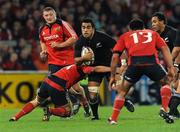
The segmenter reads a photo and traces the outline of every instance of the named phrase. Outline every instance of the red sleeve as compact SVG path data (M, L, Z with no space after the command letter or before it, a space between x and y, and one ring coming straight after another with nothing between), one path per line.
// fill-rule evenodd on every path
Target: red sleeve
M44 43L45 43L45 42L42 36L43 31L44 27L45 26L43 26L39 28L39 40Z
M88 66L83 66L82 69L85 74L89 74L94 71L94 67Z
M125 35L121 35L118 40L116 44L113 49L113 52L121 52L125 49L124 36Z
M167 46L167 45L163 39L162 39L158 33L156 33L157 38L155 39L157 40L156 42L156 46L159 50L162 46Z
M76 33L70 25L71 24L66 23L68 22L62 21L63 25L64 35L65 33L66 39L67 39L71 37L76 37L74 38L78 39L78 37Z
M39 36L40 41L44 43L45 43L45 42L41 34Z

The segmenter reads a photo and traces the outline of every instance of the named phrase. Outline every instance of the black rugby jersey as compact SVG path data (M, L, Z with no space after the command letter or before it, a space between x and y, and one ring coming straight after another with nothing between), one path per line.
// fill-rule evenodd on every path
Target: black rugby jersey
M111 59L112 55L112 49L116 43L116 41L111 37L105 33L99 31L95 31L95 32L91 40L86 39L86 38L81 35L77 41L76 40L75 49L75 57L80 57L81 55L82 48L83 46L87 46L91 48L93 51L95 56L95 60L93 66L102 65L106 66L110 66Z
M174 28L170 26L166 25L165 28L165 29L160 35L164 40L168 46L171 52L172 52L172 50L175 45L176 38L177 34L177 30Z
M178 31L176 38L175 45L173 46L177 47L180 47L180 31Z

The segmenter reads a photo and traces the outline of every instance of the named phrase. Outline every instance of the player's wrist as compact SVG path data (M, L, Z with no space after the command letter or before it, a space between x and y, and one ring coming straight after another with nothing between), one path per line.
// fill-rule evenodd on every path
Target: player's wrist
M179 64L175 63L173 63L173 66L178 68Z

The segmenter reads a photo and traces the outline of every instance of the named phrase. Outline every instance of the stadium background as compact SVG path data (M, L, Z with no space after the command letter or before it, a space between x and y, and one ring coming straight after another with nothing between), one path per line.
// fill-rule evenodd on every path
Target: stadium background
M104 31L116 39L127 30L127 24L132 18L139 17L143 19L147 28L150 28L150 19L152 14L157 11L162 11L167 16L168 24L180 30L180 0L0 0L0 107L19 107L33 98L36 92L36 88L38 87L40 82L46 74L46 72L38 72L42 70L47 70L47 64L40 61L39 57L40 47L38 37L38 30L42 22L41 11L47 1L53 5L61 17L63 19L69 22L73 27L78 35L80 35L80 21L84 16L88 16L92 17L98 30ZM157 91L158 84L155 84L145 77L143 77L136 86L132 96L134 101L140 104L158 104L159 101ZM101 96L102 104L110 104L112 103L115 92L110 93L106 92L106 83L103 83L101 87Z

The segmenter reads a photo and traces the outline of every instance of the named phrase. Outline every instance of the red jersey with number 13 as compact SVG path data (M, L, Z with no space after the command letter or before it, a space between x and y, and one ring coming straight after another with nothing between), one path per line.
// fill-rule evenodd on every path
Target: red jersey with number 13
M142 30L140 30L130 31L121 35L116 44L114 48L113 47L113 52L121 52L126 49L127 50L128 58L128 63L130 66L131 62L131 57L137 57L150 56L154 55L155 59L156 59L156 63L159 64L158 54L157 53L157 49L159 49L163 46L166 46L166 44L163 39L159 36L159 34L154 31L146 29Z

